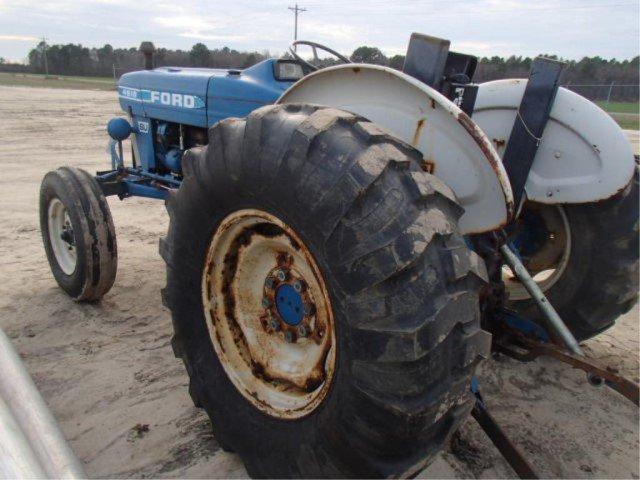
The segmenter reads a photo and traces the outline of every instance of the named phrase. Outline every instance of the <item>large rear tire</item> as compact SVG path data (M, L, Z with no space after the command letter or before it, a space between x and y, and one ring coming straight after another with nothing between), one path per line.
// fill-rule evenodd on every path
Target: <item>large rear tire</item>
M537 245L532 251L525 254L525 263L534 273L541 272L535 279L540 278L539 285L577 339L582 340L590 338L611 327L619 316L627 312L638 300L639 275L638 236L639 203L638 186L638 171L624 190L612 198L596 203L560 206L536 204L526 206L520 218L526 220L519 238L528 237L528 243ZM510 275L506 283L512 297L509 306L524 316L544 326L545 322L537 307L519 284ZM537 240L531 240L533 229L546 232ZM551 248L554 242L558 248Z
M167 285L162 295L173 316L175 353L185 362L193 402L207 411L219 444L240 454L250 475L258 477L367 477L412 474L427 463L470 411L473 401L469 385L478 361L489 353L490 336L479 327L478 293L486 274L483 262L467 248L456 226L462 211L447 186L419 168L420 154L360 117L339 110L307 105L280 105L256 109L246 120L226 119L210 129L208 147L190 150L183 159L184 180L178 192L166 201L171 226L159 249L167 265ZM268 289L286 289L294 307L298 300L293 291L301 271L306 273L305 284L316 303L311 316L328 312L325 335L335 339L315 381L301 385L296 378L269 374L284 354L314 347L308 338L291 339L291 310L273 310L268 298L259 306ZM253 353L255 337L268 352ZM305 367L291 360L291 372ZM234 355L238 345L250 356ZM269 251L265 261L256 252ZM298 402L305 394L312 400Z
M99 299L110 290L115 280L117 268L117 249L115 229L107 201L95 179L83 170L73 167L62 167L46 174L42 182L40 192L39 212L41 232L46 253L53 275L58 284L68 295L79 301L94 301Z

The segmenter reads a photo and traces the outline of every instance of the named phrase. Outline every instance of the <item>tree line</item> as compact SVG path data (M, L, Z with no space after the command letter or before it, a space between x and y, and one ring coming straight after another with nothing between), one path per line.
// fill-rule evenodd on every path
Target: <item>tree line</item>
M562 81L581 94L593 99L607 98L610 89L611 100L638 101L639 67L639 56L629 60L605 59L597 56L567 61ZM123 73L141 68L143 57L138 48L113 48L109 43L99 48L89 48L78 44L46 45L46 65L49 73L57 75L100 76L119 76ZM272 55L267 51L239 51L226 47L210 49L202 43L197 43L189 50L157 48L154 55L154 65L159 66L173 66L219 68L246 68ZM474 81L479 82L504 78L527 78L533 58L514 55L506 58L495 56L480 58ZM404 55L385 56L379 48L368 46L360 46L350 55L351 61L384 65L401 70L404 61ZM45 44L41 42L28 53L28 67L32 72L45 73ZM543 55L552 58L563 60L555 55Z

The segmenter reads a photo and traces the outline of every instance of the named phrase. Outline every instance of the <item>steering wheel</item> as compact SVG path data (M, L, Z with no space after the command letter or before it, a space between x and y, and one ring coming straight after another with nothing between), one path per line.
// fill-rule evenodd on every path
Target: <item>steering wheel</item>
M296 60L312 71L317 71L320 67L314 65L308 62L298 55L295 49L296 45L306 45L311 47L313 51L314 60L318 60L317 50L323 50L338 58L343 63L353 63L348 58L343 55L324 45L314 42L303 40L297 40L292 43L289 48L289 51Z

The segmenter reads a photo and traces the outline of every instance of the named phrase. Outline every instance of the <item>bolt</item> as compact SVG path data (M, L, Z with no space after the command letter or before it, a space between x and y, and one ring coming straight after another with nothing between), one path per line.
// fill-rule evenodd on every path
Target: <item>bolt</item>
M314 304L312 303L305 303L304 306L304 311L305 315L312 315L315 313L316 309Z
M605 381L603 378L596 375L588 371L587 375L587 379L589 383L593 386L597 387L601 387L605 385Z
M276 281L273 277L268 277L265 281L265 287L269 289L273 289L275 285Z
M289 343L294 343L296 340L295 336L291 331L287 330L284 334L285 340Z
M278 269L274 274L277 279L282 282L285 281L287 277L287 273L282 269Z
M262 306L265 308L269 308L271 304L271 301L266 297L264 297L262 301Z
M293 283L293 287L295 291L300 293L301 292L305 289L306 285L304 281L302 280L297 280Z
M280 325L279 321L275 319L271 319L269 323L269 325L273 330L278 331L279 331L281 326Z
M309 334L309 330L307 326L303 324L304 325L300 325L297 330L300 337L307 337Z

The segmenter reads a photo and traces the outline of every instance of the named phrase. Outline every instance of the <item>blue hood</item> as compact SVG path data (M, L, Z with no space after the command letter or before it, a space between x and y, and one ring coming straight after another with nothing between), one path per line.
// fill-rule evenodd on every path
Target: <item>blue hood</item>
M121 108L134 115L202 127L208 127L225 118L232 117L246 117L252 110L276 101L284 91L292 85L293 81L278 81L275 77L275 59L268 59L244 70L211 69L168 67L133 72L123 75L119 82L119 96Z

